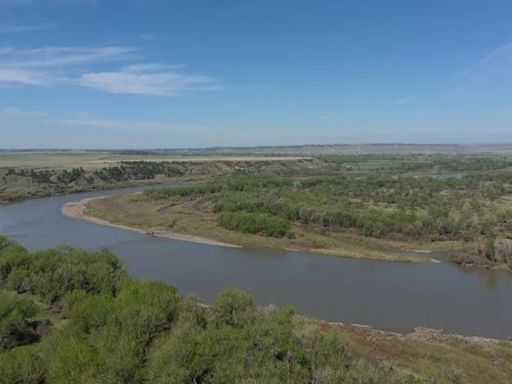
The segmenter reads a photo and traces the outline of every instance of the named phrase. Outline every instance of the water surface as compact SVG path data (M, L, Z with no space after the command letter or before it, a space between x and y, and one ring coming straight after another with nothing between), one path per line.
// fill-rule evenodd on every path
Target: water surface
M184 293L196 293L202 301L210 302L219 290L227 286L235 286L254 293L261 304L294 304L301 313L333 321L366 324L382 329L403 332L411 331L416 325L426 326L463 334L502 338L512 338L512 274L500 271L471 270L444 263L429 265L360 260L275 250L225 248L154 237L135 232L103 226L63 216L59 210L64 203L100 195L133 192L141 187L124 190L76 194L28 201L0 208L0 233L11 237L31 250L41 249L61 244L91 249L108 248L128 263L129 272L136 277L142 277L174 284Z

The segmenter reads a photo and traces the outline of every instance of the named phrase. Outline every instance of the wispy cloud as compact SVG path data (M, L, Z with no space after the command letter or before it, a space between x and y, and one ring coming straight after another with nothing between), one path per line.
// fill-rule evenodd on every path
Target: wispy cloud
M52 26L48 24L35 24L31 25L27 24L21 24L5 23L0 25L0 34L8 34L23 33L40 31L47 30L52 28Z
M512 41L510 41L497 49L489 53L480 60L477 64L477 66L480 66L485 65L497 59L498 59L502 58L506 56L508 57L512 57Z
M474 74L484 69L489 66L500 62L504 60L508 60L512 59L512 40L506 43L490 52L489 52L484 55L474 64L460 74L459 78L463 79L469 77Z
M118 61L127 58L128 55L135 52L137 48L129 47L114 46L100 47L46 47L30 49L17 49L10 47L6 47L0 48L0 67L7 67L25 68L44 67L68 66L83 64L91 64L110 61Z
M22 69L10 68L4 68L0 67L0 87L11 87L17 85L48 85L51 81L51 77L47 74L41 73L41 72Z
M95 66L100 63L112 63L125 61L135 58L136 48L130 47L109 46L105 47L47 47L28 49L18 49L10 47L0 47L0 86L30 85L34 86L49 85L61 85L86 87L110 93L114 93L168 96L177 96L187 91L210 90L218 88L215 78L210 76L196 75L185 73L182 66L174 66L152 63L123 66L107 70L95 70Z
M178 72L174 69L155 65L138 65L125 67L117 71L85 73L76 80L77 84L111 93L141 94L167 96L177 96L186 91L216 89L214 84L216 80L211 77L205 76L190 75Z

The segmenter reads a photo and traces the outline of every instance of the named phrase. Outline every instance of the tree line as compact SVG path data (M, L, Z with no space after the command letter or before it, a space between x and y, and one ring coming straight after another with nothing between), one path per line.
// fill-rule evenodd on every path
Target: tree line
M84 182L88 184L92 184L97 181L113 183L136 180L151 180L158 176L175 177L183 175L182 170L168 162L128 161L124 161L118 166L103 167L99 169L91 171L86 171L81 167L61 170L17 169L11 168L7 170L5 177L12 176L16 176L30 179L33 183L42 184L67 184Z

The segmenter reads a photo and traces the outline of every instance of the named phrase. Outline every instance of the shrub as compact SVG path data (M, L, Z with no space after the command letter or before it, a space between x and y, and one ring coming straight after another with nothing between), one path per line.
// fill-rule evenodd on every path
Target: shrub
M156 188L148 189L143 192L143 196L149 199L154 200L160 200L167 199L173 196L177 196L184 197L194 195L209 194L219 192L222 188L221 184L209 183L209 184L194 186L179 187L167 188Z
M108 322L110 316L114 305L114 296L106 294L91 295L81 290L75 290L66 296L64 302L64 314L71 319L75 325L87 333L105 326Z
M159 334L170 329L178 317L178 311L180 306L181 298L178 294L176 288L162 283L132 282L121 290L115 301L110 325L115 325L125 333L130 333L134 335L138 343L139 351L142 357L151 341Z
M234 289L227 289L219 294L212 308L211 322L205 328L191 323L182 323L170 334L160 339L150 353L148 365L148 378L150 383L190 383L194 382L213 383L275 383L287 382L300 383L310 383L310 376L306 359L297 338L293 335L292 311L287 310L265 313L257 310L252 296Z
M29 262L29 254L27 250L18 244L4 237L0 236L0 280L6 280L9 276L12 271L25 265Z
M290 227L290 223L288 220L267 214L259 213L245 212L239 211L241 212L223 212L218 215L219 224L228 229L243 233L260 234L272 237L282 237L288 234Z
M212 307L212 314L214 323L218 325L219 324L228 325L234 327L243 327L249 324L255 318L256 308L254 297L246 293L233 288L228 288L221 291L217 297L215 302Z
M21 347L8 352L0 353L0 384L40 384L45 383L46 369L45 363L40 356L36 354L33 350L26 347Z
M18 295L0 291L0 351L12 348L16 346L28 343L35 339L36 335L29 320L36 315L38 311L36 304L29 298Z
M61 247L44 251L37 252L30 256L30 262L16 269L16 273L12 273L8 280L8 286L20 292L27 292L41 296L50 303L54 302L63 297L66 293L76 289L80 289L92 293L112 293L116 291L119 285L126 277L126 272L117 259L113 254L105 250L93 252L65 247Z
M89 342L81 331L76 327L70 326L54 334L49 342L48 359L48 366L47 383L62 384L72 383L91 384L101 382L99 378L104 370L100 355L96 347Z

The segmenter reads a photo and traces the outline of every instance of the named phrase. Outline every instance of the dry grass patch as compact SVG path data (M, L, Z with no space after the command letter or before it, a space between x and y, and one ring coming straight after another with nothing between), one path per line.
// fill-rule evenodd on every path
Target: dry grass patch
M508 384L512 382L512 343L504 341L490 341L483 339L475 339L458 336L449 336L443 335L436 337L423 339L414 333L407 335L401 335L374 330L370 328L347 326L342 326L343 330L349 333L355 352L366 359L376 362L388 362L418 374L421 374L433 369L453 369L461 374L467 384L481 384L485 383Z
M146 199L141 193L132 195L112 196L93 200L87 203L86 214L116 224L135 228L150 232L166 231L177 234L199 236L227 243L250 247L267 247L310 252L339 256L380 260L408 262L433 262L432 258L405 254L388 251L392 249L407 250L404 243L358 237L354 235L326 231L319 232L309 227L296 224L292 225L293 236L277 238L254 234L246 234L228 230L219 225L210 201L205 197L182 197L174 196L164 200L154 200Z

